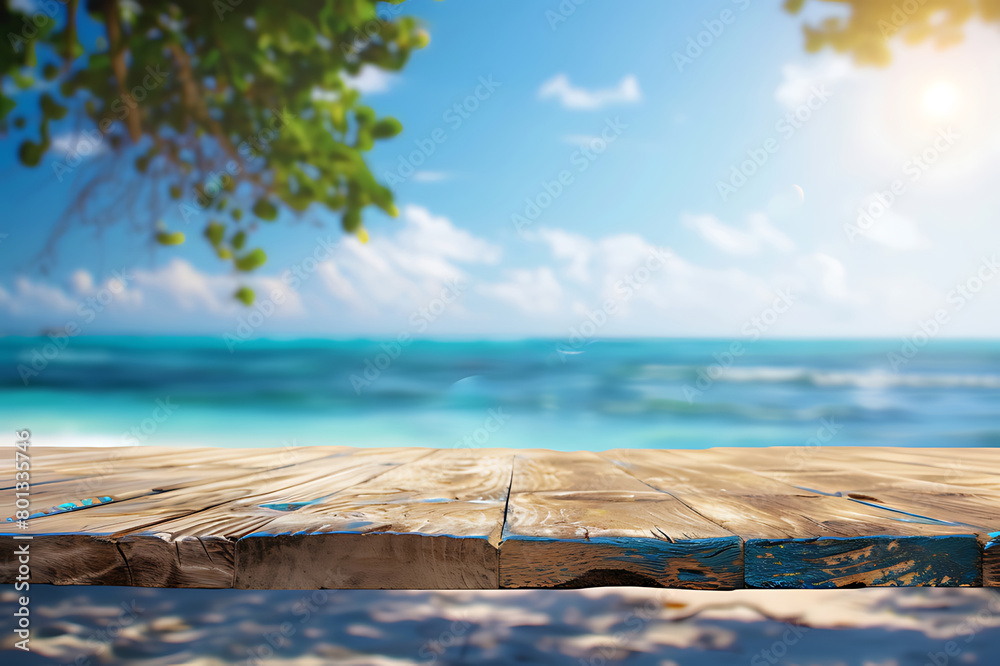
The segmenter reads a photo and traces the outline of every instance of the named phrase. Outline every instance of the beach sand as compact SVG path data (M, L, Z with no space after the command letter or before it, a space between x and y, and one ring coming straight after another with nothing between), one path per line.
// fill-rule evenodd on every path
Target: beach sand
M1000 663L1000 589L881 588L845 590L748 590L724 592L626 588L603 588L584 590L438 591L272 591L151 589L119 587L59 587L38 585L30 589L32 626L31 655L12 648L16 638L6 631L0 642L2 664L120 664L193 665L270 664L369 666L400 666L414 664L566 664L596 666L612 663L665 666L751 665L828 666L910 666ZM9 618L18 594L9 585L0 588L2 615Z

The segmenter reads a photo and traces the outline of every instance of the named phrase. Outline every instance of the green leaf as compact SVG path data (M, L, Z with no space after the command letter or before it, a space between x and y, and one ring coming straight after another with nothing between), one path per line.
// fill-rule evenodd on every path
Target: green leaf
M40 98L40 106L44 116L56 120L62 119L66 114L68 110L65 106L59 104L47 93Z
M217 246L223 241L225 233L225 226L213 221L206 226L205 233L206 238L208 239L213 246Z
M241 230L232 236L230 243L235 250L242 250L245 244L246 238L246 233Z
M235 264L238 270L246 272L252 271L261 266L266 262L266 254L261 248L256 248L242 257L237 258Z
M234 297L241 301L247 306L251 306L255 300L255 293L250 287L241 287L234 293Z
M16 107L16 102L11 98L4 96L2 92L0 92L0 120L6 117L6 115ZM23 117L19 119L22 123L19 127L23 127L23 121ZM15 119L15 124L18 122Z
M389 138L395 136L401 132L403 128L401 123L396 119L392 117L386 117L376 123L373 127L371 133L374 138L379 139Z
M360 125L365 125L372 124L375 120L375 114L374 110L366 106L360 106L354 110L355 118Z
M52 80L59 74L59 69L55 64L49 63L44 66L43 71L43 76L45 80Z
M268 221L276 220L278 212L273 203L266 199L259 199L254 205L252 209L254 215L263 220Z
M350 209L344 213L342 220L342 228L349 233L354 233L360 227L361 221L360 209Z
M26 166L33 167L38 165L44 152L43 145L26 140L19 147L18 155L21 162Z
M156 239L160 244L168 246L179 245L185 241L185 236L183 232L160 232L156 234Z

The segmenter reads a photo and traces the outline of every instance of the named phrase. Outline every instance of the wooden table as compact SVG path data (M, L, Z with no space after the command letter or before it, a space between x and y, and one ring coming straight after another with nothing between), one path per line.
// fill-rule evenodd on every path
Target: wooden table
M31 517L23 530L11 519L0 526L0 583L14 583L19 565L15 550L30 543L30 581L34 583L261 589L365 588L400 589L474 589L632 585L706 589L898 586L1000 586L1000 449L788 448L681 450L623 450L565 453L545 450L306 447L289 449L85 448L37 448L31 449ZM0 520L15 516L13 470L0 483Z

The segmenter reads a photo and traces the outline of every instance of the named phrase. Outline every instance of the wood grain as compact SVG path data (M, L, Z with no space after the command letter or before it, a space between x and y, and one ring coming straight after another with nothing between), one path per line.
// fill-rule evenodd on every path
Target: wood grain
M15 535L31 535L31 582L172 587L458 589L634 585L721 589L740 587L782 588L911 585L1000 587L1000 449L910 449L833 447L683 450L615 450L601 454L522 450L355 449L346 447L298 447L291 450L127 447L115 448L36 448L31 455L31 517L27 531L8 521L0 524L0 582L13 583L18 566ZM15 514L12 465L0 474L0 519Z
M498 574L498 549L511 477L512 453L504 450L439 450L320 500L276 516L271 510L267 523L237 542L237 574L235 586L239 588L346 588L441 589L496 589Z
M721 449L678 453L701 470L714 463L724 466L719 476L729 483L735 474L750 472L749 490L767 480L769 493L775 484L806 494L808 506L794 505L784 498L776 516L798 515L816 524L815 529L803 528L781 538L744 529L747 585L766 587L810 587L880 585L966 586L982 584L982 548L980 543L984 528L967 520L984 524L998 520L989 500L972 493L948 493L944 484L928 473L909 479L904 468L874 465L875 471L869 471L868 456L876 455L870 449L822 448L810 449L806 458L791 455L789 449L748 449L738 458ZM822 520L828 511L854 516L849 522ZM841 569L843 562L850 562L849 570ZM823 507L822 513L807 509Z
M887 586L980 586L982 582L980 570L981 552L975 539L961 536L918 537L900 538L878 537L832 538L777 540L753 539L746 543L747 570L745 575L748 587L775 588L819 588ZM762 566L749 566L758 562Z
M742 586L742 550L739 536L708 520L668 494L644 484L594 453L556 453L548 451L529 451L515 455L513 478L500 557L500 587L576 587L596 578L607 584L616 584L713 589L730 589Z
M272 455L270 466L263 464L268 458L266 450L228 451L229 460L216 458L217 451L213 450L201 474L190 477L189 466L199 467L191 450L174 449L174 463L157 470L145 470L139 475L125 470L103 480L116 500L69 511L49 513L29 519L33 552L53 552L101 564L81 571L65 566L32 566L31 582L61 584L124 584L160 587L231 587L234 575L235 541L224 533L191 534L161 529L160 524L205 512L213 507L268 491L275 491L337 471L365 468L369 477L382 471L388 458L401 457L405 461L422 454L419 449L389 449L376 452L361 452L343 447L294 450L292 457ZM12 563L6 560L0 568L0 581L8 582L13 576ZM346 486L360 477L354 476L344 481Z

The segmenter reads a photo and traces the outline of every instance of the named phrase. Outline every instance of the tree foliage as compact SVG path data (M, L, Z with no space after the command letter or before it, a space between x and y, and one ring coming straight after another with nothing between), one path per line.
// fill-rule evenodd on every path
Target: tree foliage
M938 47L946 47L960 42L964 38L963 27L968 20L975 18L988 22L1000 22L1000 0L837 0L850 8L847 18L831 17L822 20L818 25L804 26L806 50L815 53L829 46L840 53L850 53L858 64L884 66L891 61L890 40L897 37L907 44L917 44L931 39ZM799 13L807 0L786 0L784 8L793 13Z
M33 11L18 10L26 4L0 1L0 24L10 48L0 49L0 131L7 133L10 124L29 135L16 149L23 165L51 164L57 179L79 177L71 158L43 159L53 148L51 123L73 113L96 152L117 157L101 170L87 164L88 180L78 183L81 196L105 190L105 200L116 197L108 185L129 189L149 219L138 224L157 241L168 246L184 242L185 234L155 221L163 211L180 228L202 233L219 257L244 272L263 265L267 255L248 241L258 221L274 222L285 212L302 212L314 205L340 214L343 230L363 236L362 211L371 204L394 216L393 194L372 175L362 156L375 142L398 134L402 128L397 119L377 116L349 83L365 67L399 71L413 51L427 45L428 37L413 18L399 15L401 0L298 0L289 3L266 0L91 0L82 6L75 0L35 0ZM38 113L25 113L16 105L21 96L8 94L9 85L38 92ZM81 44L78 27L85 20L94 20L103 34L91 45ZM81 223L82 213L72 209L63 226ZM123 179L121 159L142 178ZM252 293L242 288L236 298L252 304Z

